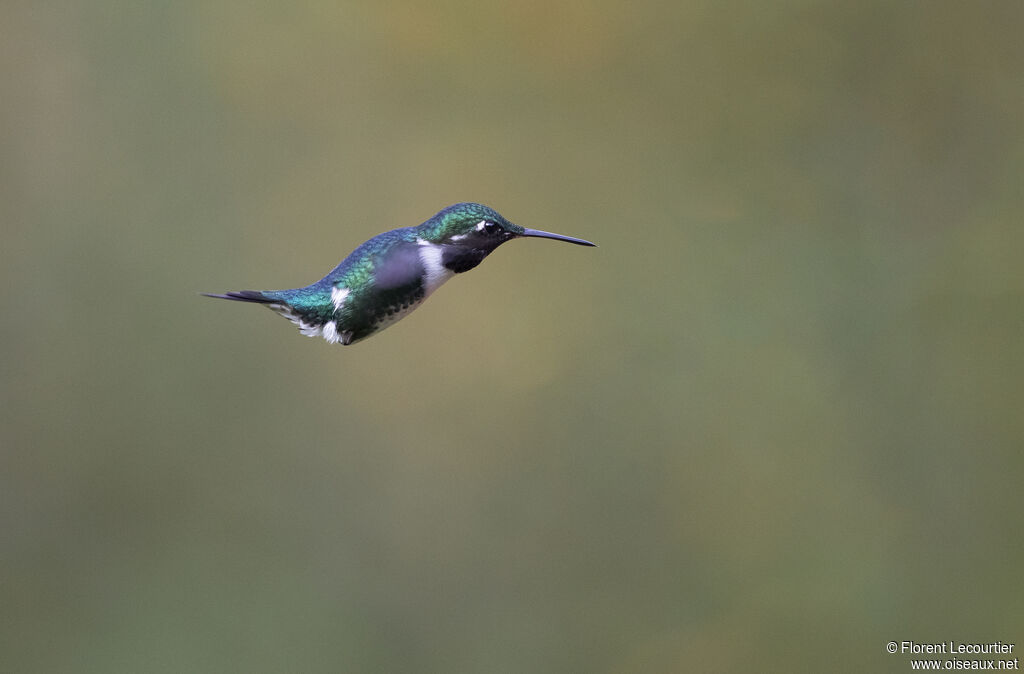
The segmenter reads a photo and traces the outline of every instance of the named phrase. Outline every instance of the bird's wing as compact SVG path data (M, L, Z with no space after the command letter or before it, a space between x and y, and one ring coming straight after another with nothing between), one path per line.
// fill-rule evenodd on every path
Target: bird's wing
M376 288L383 290L398 288L405 288L420 282L423 277L424 269L417 244L412 242L400 242L381 253L374 254L372 271L373 283Z

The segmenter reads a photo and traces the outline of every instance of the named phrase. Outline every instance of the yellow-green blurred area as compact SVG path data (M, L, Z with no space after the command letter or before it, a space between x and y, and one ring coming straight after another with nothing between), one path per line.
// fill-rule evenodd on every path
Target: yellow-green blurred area
M588 672L907 671L910 657L884 653L888 640L1010 642L1024 649L1024 413L1024 4L1017 2L300 2L54 3L13 0L0 8L0 337L0 670L14 672ZM417 224L455 201L482 201L518 224L596 241L593 250L535 238L509 243L391 329L353 347L330 346L258 306L210 300L197 292L298 287L320 278L363 240L395 226Z

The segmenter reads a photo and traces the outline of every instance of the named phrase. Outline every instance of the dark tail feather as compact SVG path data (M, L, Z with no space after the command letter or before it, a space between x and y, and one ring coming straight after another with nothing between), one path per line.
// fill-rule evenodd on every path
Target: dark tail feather
M248 302L263 303L267 304L281 301L266 297L259 291L244 290L242 291L232 291L222 294L200 293L202 295L209 297Z

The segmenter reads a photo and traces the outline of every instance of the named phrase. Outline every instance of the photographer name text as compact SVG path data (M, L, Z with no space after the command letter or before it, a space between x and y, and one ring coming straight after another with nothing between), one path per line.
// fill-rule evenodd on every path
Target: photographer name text
M1014 651L1015 644L997 641L989 643L965 643L952 641L936 643L920 643L912 641L901 641L900 648L900 653L923 654L1008 654Z

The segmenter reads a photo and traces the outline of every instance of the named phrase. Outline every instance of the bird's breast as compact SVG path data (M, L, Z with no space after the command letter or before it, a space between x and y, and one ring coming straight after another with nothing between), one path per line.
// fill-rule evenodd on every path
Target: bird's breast
M423 268L423 281L424 299L432 293L455 273L444 265L444 248L423 239L417 239L419 258Z

